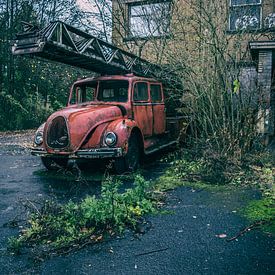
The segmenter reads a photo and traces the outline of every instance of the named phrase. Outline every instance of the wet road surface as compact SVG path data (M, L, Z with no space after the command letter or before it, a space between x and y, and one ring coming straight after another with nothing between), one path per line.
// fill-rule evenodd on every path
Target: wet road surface
M218 238L217 235L225 234L229 237L236 235L241 229L248 225L248 221L238 214L240 207L245 206L248 200L257 198L261 195L256 190L246 189L214 191L194 189L190 187L181 187L169 193L165 209L173 214L159 215L149 217L152 228L139 238L135 238L132 232L126 232L125 236L103 243L88 247L71 254L50 259L38 264L28 259L28 255L11 256L6 253L7 238L18 234L18 229L13 229L1 226L15 218L20 219L25 217L25 212L20 201L30 200L35 201L53 197L62 202L70 199L77 200L89 194L98 194L100 190L100 175L95 172L89 175L89 180L82 182L75 182L73 176L50 174L44 170L38 158L30 156L29 150L25 148L30 144L32 131L24 134L12 135L0 135L0 257L0 274L168 274L275 274L275 263L274 238L257 230L251 231L233 242L226 242L226 238ZM156 163L150 167L146 167L147 173L152 177L163 170L161 164Z

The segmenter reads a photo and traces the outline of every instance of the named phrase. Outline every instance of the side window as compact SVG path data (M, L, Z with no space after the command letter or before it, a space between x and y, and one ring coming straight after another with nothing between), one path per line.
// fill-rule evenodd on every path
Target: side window
M148 93L148 87L147 83L141 82L139 82L135 84L134 89L134 95L133 97L134 101L148 101L149 98Z
M161 87L159 84L152 84L150 85L151 99L153 103L156 102L162 102L162 98Z
M70 102L70 104L79 104L92 101L94 100L94 97L96 89L96 83L92 83L87 85L83 84L79 86L74 86L73 92L72 95Z

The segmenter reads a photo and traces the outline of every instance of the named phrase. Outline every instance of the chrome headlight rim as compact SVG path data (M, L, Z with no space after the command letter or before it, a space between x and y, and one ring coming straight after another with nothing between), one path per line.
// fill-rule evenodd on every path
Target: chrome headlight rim
M115 145L116 145L117 141L117 135L113 132L107 132L104 137L104 142L107 146L111 147Z
M42 145L43 141L43 132L37 131L39 132L36 132L34 140L34 143L39 146Z

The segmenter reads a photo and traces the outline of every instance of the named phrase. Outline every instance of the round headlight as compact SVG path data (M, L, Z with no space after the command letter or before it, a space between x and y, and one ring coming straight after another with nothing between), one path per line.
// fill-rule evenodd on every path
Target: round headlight
M34 141L36 145L41 145L43 142L43 133L41 132L37 132L35 136L35 137Z
M108 132L105 136L105 142L108 146L112 146L116 144L117 140L117 138L116 134L112 132Z

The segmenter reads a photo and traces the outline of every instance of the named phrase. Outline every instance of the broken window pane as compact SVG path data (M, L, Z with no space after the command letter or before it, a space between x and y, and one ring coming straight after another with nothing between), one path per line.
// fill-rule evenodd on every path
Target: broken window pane
M230 26L230 30L236 31L253 30L259 29L261 26L261 1L259 0L232 0L231 2L230 13L230 17L229 22Z

